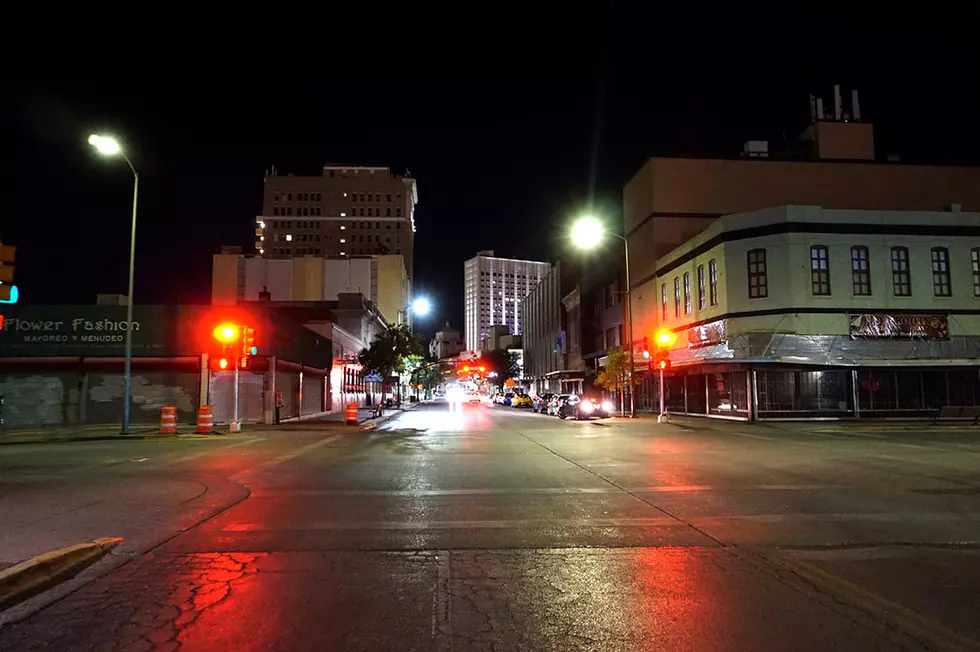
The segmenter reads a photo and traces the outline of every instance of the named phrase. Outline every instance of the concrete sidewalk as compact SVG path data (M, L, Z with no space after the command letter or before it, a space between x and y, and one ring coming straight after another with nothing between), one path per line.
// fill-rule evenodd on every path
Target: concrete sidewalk
M159 425L133 425L129 435L122 435L119 424L92 424L79 426L6 430L0 431L0 446L23 444L80 442L85 441L114 441L155 439L168 440L197 439L227 436L227 431L216 426L216 432L212 434L195 434L195 425L179 424L177 434L159 434Z

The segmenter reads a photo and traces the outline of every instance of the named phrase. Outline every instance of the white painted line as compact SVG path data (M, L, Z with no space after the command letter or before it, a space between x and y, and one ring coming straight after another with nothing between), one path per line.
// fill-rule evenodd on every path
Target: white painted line
M548 495L617 494L636 493L736 492L741 491L795 491L856 490L862 488L854 485L795 485L774 484L770 485L680 485L638 487L629 487L624 490L614 487L576 487L497 489L491 488L469 489L393 490L367 490L349 489L299 490L280 489L254 490L251 498L338 497L408 497L412 498L454 496Z
M313 443L264 461L249 469L245 469L231 476L232 481L238 482L247 477L264 471L299 457L307 453L331 443L339 437L339 435L334 435Z
M686 526L674 518L665 516L648 518L590 519L553 519L497 520L436 521L342 521L295 523L244 523L230 524L223 528L223 532L302 531L393 530L409 531L424 530L511 529L533 529L567 527L587 528L608 527L647 527Z

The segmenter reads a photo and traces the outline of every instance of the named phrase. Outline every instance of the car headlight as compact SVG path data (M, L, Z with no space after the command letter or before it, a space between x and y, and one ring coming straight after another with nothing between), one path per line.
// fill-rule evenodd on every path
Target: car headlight
M580 410L588 413L594 411L594 404L590 401L582 401L580 404Z
M613 412L615 408L611 401L604 401L602 404L602 410L606 412Z

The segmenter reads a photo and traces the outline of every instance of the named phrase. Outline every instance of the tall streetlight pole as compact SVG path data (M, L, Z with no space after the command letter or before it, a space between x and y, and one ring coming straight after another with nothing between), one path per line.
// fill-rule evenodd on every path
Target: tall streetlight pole
M635 369L631 289L628 241L626 237L606 230L603 224L597 219L593 217L583 217L574 223L572 229L572 240L578 246L584 248L590 248L598 245L604 235L608 235L618 238L624 243L625 263L625 274L627 310L628 366L628 374L630 413L631 419L636 417L634 394L634 373Z
M87 141L101 154L108 156L120 155L130 167L134 177L129 259L128 288L126 320L127 326L125 338L124 391L124 407L122 429L122 434L129 434L131 415L131 384L132 338L135 247L138 195L139 174L115 138L92 134Z

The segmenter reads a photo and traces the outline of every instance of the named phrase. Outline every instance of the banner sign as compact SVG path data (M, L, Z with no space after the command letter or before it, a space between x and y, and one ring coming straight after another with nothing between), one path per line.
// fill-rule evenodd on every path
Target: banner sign
M688 329L688 344L689 348L697 348L722 344L726 341L725 321L719 320Z
M913 338L927 340L945 340L949 338L948 315L898 314L851 314L850 319L850 339L898 339Z

